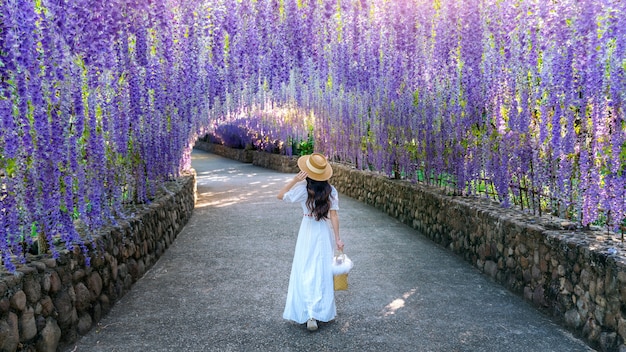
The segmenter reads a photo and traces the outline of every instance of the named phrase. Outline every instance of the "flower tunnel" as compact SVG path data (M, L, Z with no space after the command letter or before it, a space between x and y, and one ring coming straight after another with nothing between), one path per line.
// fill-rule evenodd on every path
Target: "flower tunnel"
M25 259L24 248L36 241L56 255L60 248L90 250L83 244L90 231L128 215L127 204L151 202L164 183L190 168L190 155L194 142L208 134L232 137L221 142L286 154L320 150L334 160L399 178L446 187L460 195L484 194L501 202L572 219L582 226L600 224L612 230L620 230L626 209L625 194L624 101L626 97L626 2L618 0L545 1L529 0L199 0L5 0L0 3L0 248L3 265L9 270Z

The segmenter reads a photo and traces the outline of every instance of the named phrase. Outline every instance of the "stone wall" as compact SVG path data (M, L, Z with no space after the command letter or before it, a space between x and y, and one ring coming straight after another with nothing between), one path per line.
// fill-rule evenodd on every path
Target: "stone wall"
M298 173L299 169L297 165L297 161L298 157L294 156L291 157L282 155L268 153L262 152L255 152L253 155L253 164L258 166L286 173Z
M251 163L254 165L282 172L293 173L298 173L298 168L296 162L298 157L290 157L282 155L252 150L236 149L226 147L222 145L210 143L202 141L196 141L194 148L212 153L245 163Z
M256 151L245 149L237 149L231 148L218 144L210 143L199 140L195 142L194 148L195 148L209 152L229 158L235 160L245 163L253 163L253 155Z
M493 279L562 322L576 335L582 337L592 346L605 351L626 351L626 252L622 239L600 230L580 230L572 223L562 219L533 216L517 209L505 209L498 204L483 198L450 196L440 189L399 180L393 180L376 173L358 170L339 164L333 164L334 173L331 182L341 193L373 206L412 227L432 240L459 255ZM296 172L295 158L286 158L281 162L273 160L282 156L274 155L270 163L272 169L284 172Z
M117 227L106 229L92 236L98 250L90 251L91 265L85 267L85 261L80 253L63 251L57 260L44 256L31 257L27 264L18 266L16 274L0 273L0 351L55 351L76 341L79 335L87 333L131 287L157 260L174 240L191 216L195 203L196 179L194 173L167 184L169 192L146 206L138 207L133 218L121 221Z
M375 173L357 170L343 165L333 164L334 174L331 182L341 193L373 206L414 228L434 241L461 256L493 279L556 318L591 345L605 351L626 351L626 261L624 245L620 239L601 230L578 230L574 224L562 219L533 216L517 209L504 209L499 204L483 198L450 196L438 189L405 181L393 180Z

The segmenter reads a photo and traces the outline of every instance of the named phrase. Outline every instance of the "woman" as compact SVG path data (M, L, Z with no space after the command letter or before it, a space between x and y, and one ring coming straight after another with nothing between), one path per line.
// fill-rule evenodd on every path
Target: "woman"
M280 190L277 197L282 200L293 203L300 202L303 212L303 219L299 230L290 277L287 298L283 318L302 324L306 322L308 331L318 330L317 321L327 322L333 320L336 314L333 283L332 264L334 252L333 241L338 250L343 251L344 244L339 236L338 201L338 194L335 188L328 183L333 171L323 154L316 153L298 158L298 164L300 171L291 181Z

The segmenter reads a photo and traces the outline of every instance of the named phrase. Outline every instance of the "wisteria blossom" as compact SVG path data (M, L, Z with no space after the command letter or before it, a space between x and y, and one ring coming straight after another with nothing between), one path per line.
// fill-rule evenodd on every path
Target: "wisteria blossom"
M626 213L624 174L624 102L626 98L626 2L618 0L539 1L535 0L400 0L199 0L3 0L0 4L0 258L7 269L25 260L25 249L36 241L56 256L62 249L87 251L89 233L126 215L126 204L151 202L164 182L181 175L190 165L190 152L197 137L218 130L239 138L239 146L292 154L304 140L335 160L400 178L449 187L457 194L488 194L507 206L512 203L576 220L581 225L601 223L618 230Z

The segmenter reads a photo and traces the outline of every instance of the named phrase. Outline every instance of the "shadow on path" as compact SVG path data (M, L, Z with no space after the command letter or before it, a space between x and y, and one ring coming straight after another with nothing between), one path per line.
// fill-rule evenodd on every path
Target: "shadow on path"
M78 351L405 351L568 351L593 351L582 342L517 296L492 281L458 257L433 243L412 229L375 209L342 195L339 201L340 226L346 253L356 264L349 276L350 290L336 293L338 315L336 321L321 325L317 332L309 333L305 327L282 319L292 257L301 216L300 207L279 202L274 195L293 175L279 173L194 150L192 162L198 177L198 199L193 217L174 243L160 259L113 308L101 322L69 350Z

